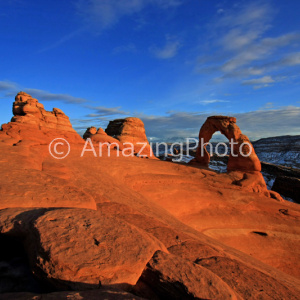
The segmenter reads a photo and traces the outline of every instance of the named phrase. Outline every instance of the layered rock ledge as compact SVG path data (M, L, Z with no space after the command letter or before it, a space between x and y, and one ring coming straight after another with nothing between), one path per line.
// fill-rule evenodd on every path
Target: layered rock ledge
M50 112L45 110L43 105L30 95L24 92L19 92L16 96L13 105L13 115L11 122L2 125L2 130L0 133L0 138L13 138L19 140L30 140L38 142L42 144L46 144L57 137L63 137L67 138L69 143L83 143L82 139L73 128L68 117L64 113L61 109L55 108Z

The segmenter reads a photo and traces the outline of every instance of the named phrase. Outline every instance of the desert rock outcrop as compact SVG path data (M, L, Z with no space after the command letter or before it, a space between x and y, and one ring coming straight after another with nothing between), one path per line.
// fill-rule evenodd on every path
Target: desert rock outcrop
M38 125L39 127L43 127L60 130L75 132L75 130L73 129L68 117L58 108L53 108L53 112L46 111L41 103L39 103L37 99L33 98L28 94L24 92L19 92L16 96L13 105L13 112L14 116L11 121L13 122L31 124Z
M72 127L68 117L58 108L54 108L51 112L45 110L43 105L30 95L24 92L19 92L16 96L13 105L13 116L10 123L4 124L2 126L2 135L0 132L0 139L10 137L19 140L33 140L45 144L57 137L65 137L69 143L82 143L83 141L81 138Z
M109 135L117 139L123 144L129 143L134 146L134 151L137 155L140 151L140 156L145 156L149 157L154 158L154 156L146 135L144 124L139 118L131 117L123 119L117 119L109 122L108 126L105 131ZM126 148L126 145L123 146Z
M123 145L120 142L120 141L110 136L101 128L100 127L97 131L96 127L88 127L86 131L83 136L84 139L90 138L92 142L92 143L99 144L99 143L103 144L107 143L107 146L111 144L112 144L112 147L119 148L117 149L121 150L123 149ZM100 146L102 145L98 145L96 146Z

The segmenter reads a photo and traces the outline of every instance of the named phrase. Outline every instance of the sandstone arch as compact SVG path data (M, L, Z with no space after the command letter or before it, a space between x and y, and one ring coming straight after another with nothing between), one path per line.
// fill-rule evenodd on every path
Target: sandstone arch
M259 160L251 143L246 135L243 135L240 129L236 123L236 118L232 117L224 116L212 116L207 118L205 122L202 126L199 133L199 145L197 149L196 157L196 161L202 165L208 166L210 160L210 156L206 148L205 143L209 142L215 132L220 131L230 142L231 140L235 143L233 149L233 155L230 154L227 167L227 171L247 171L245 172L261 171L261 165Z

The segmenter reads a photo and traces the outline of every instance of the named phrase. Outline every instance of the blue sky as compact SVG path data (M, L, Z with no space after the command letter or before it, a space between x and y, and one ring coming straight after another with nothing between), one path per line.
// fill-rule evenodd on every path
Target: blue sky
M0 73L0 122L5 123L10 120L12 103L17 92L23 90L35 97L49 110L55 107L61 108L70 118L74 128L81 133L89 126L106 127L109 120L131 116L140 117L144 122L149 139L169 140L175 137L196 137L207 116L219 114L236 116L243 132L253 139L286 134L300 134L300 21L299 17L300 1L292 0L241 1L191 0L57 0L48 1L17 0L0 1L1 64Z

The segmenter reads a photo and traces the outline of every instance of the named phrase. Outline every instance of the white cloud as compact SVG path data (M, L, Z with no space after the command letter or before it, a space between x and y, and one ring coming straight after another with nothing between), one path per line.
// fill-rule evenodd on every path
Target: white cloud
M8 81L0 81L0 91L16 90L18 87L18 85L16 83Z
M18 84L18 83L7 81L0 81L0 91L5 92L6 96L10 96L14 97L18 92L23 91L38 99L38 100L49 101L60 101L69 104L81 104L87 102L87 100L83 98L74 97L74 96L67 94L57 94L42 90L38 89L29 88L25 88Z
M292 53L287 56L284 58L279 62L281 65L285 65L292 66L299 65L300 63L300 52L295 52L297 53Z
M265 103L265 104L261 109L267 110L272 109L274 108L274 104L272 102L269 102Z
M25 88L24 91L25 92L38 99L38 100L49 101L60 101L69 104L81 104L87 102L87 99L75 97L68 94L57 94L42 90L29 88Z
M235 47L233 45L239 44L240 48L244 48L239 50L239 52L230 59L221 67L224 72L231 72L244 66L252 63L258 61L258 62L268 58L279 48L284 47L291 44L296 41L300 41L300 34L289 34L291 33L274 38L268 38L257 40L252 40L246 36L243 38L236 39L232 42L231 47ZM286 66L300 59L295 53L295 57L291 58L291 61L286 60L285 63ZM284 65L284 61L282 61L282 66ZM243 47L241 45L244 43Z
M180 42L177 40L173 40L169 38L167 38L166 44L161 48L154 46L150 48L151 53L152 52L154 56L160 59L168 59L173 57L177 55L178 50L180 47Z
M253 25L257 26L260 25L264 25L264 23L269 21L273 14L273 10L271 6L267 0L263 5L261 2L253 1L251 2L247 1L246 4L242 2L234 5L229 9L225 10L224 16L221 17L216 25L221 27L228 26L226 27L244 26L248 26Z
M258 1L248 2L250 1L235 5L230 8L225 10L221 15L217 15L216 21L211 24L212 37L210 41L209 48L212 55L202 57L198 63L198 71L205 73L216 73L218 77L216 81L219 82L229 78L248 79L249 77L261 75L262 76L271 72L280 70L284 68L294 66L300 64L300 52L288 53L299 47L300 39L300 32L296 31L284 33L279 36L268 36L268 30L272 27L272 23L275 13L268 0L264 3Z
M205 100L199 101L199 103L205 105L217 103L221 103L230 102L226 100L211 99L213 100Z
M122 115L129 115L130 113L121 110L121 107L115 107L111 108L100 106L92 107L94 106L86 106L86 107L95 111L95 113L92 113L86 116L90 118L95 118L107 116Z
M275 80L270 76L265 76L263 77L254 79L246 80L242 82L242 85L254 85L267 84L275 82Z

